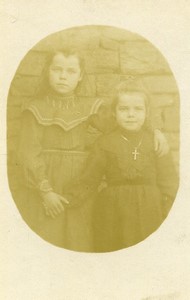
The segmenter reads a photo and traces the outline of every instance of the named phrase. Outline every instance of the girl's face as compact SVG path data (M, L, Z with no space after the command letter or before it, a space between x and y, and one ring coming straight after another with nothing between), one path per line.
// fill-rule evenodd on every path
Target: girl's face
M118 125L123 129L129 131L139 131L142 127L145 121L146 115L146 110L144 97L146 97L142 94L137 92L131 92L129 93L124 93L119 96L118 102L116 106L116 112L115 114Z
M58 93L65 95L72 93L74 91L82 77L81 70L78 57L75 55L65 56L61 53L57 53L53 58L49 68L49 83L52 89Z

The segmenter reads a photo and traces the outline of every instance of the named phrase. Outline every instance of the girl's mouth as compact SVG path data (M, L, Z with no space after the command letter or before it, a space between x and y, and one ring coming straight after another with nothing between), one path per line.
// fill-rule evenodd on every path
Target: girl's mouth
M67 87L68 85L68 84L60 82L61 83L57 83L58 87L59 86Z
M134 124L138 122L134 121L125 121L125 123L130 124Z

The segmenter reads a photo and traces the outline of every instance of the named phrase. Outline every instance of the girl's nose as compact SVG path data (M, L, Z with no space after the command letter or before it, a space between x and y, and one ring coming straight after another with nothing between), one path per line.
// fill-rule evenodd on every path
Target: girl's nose
M65 70L62 70L60 73L60 78L62 79L66 79L67 75Z
M133 117L134 115L134 110L133 109L129 109L128 111L128 115L129 117Z

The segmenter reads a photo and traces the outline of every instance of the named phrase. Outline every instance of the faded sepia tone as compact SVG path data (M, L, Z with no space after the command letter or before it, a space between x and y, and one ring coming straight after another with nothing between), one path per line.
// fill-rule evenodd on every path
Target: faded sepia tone
M155 128L162 128L169 142L175 164L176 170L178 170L179 138L179 98L175 80L167 63L160 53L147 41L136 34L110 27L84 26L86 27L67 30L55 34L42 41L31 50L22 61L18 69L11 85L8 102L8 162L10 187L13 197L19 208L22 205L21 200L23 177L17 159L17 153L19 137L19 133L21 129L21 112L23 108L27 106L31 99L35 94L39 87L40 75L43 70L47 51L59 49L66 46L71 48L76 47L83 53L85 60L85 72L82 80L77 89L77 96L93 103L98 99L104 100L106 103L110 103L116 86L119 82L136 78L141 78L147 89L151 95L151 125ZM92 144L99 134L90 127L91 132L89 144Z

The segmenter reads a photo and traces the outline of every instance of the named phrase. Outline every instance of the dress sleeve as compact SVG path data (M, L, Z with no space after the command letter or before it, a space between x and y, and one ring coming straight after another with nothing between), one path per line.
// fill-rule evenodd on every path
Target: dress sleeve
M102 181L103 177L105 174L106 161L106 157L105 153L98 144L96 144L91 152L88 157L86 165L82 174L80 178L76 178L71 184L64 189L63 193L65 197L69 200L69 204L68 207L76 207L80 205L90 197L98 192L98 189Z
M38 123L33 115L30 111L24 111L22 115L22 120L19 144L18 151L17 150L18 160L24 175L24 181L27 187L37 189L40 191L44 192L52 190L51 186L49 184L48 179L46 175L46 168L45 163L42 156L42 148L41 143L43 132L43 127Z
M112 131L116 126L116 123L114 117L113 117L110 104L106 103L103 100L102 103L98 110L96 114L91 115L90 119L89 120L89 124L93 127L97 129L101 132L104 133L108 133Z

